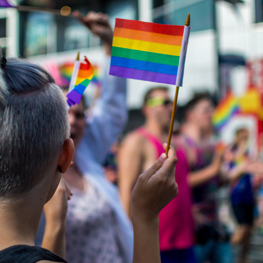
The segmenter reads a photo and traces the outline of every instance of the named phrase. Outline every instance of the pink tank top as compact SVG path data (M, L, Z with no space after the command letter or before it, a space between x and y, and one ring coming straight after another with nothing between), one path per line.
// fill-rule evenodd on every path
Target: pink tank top
M186 155L184 149L177 149L176 153L178 160L176 167L176 171L175 176L177 184L178 184L179 192L176 198L175 198L160 212L159 217L159 231L160 251L166 251L176 249L184 249L192 247L194 244L194 222L192 212L191 210L192 206L192 200L191 191L187 181L187 176L189 172L189 167ZM156 160L164 151L162 144L159 139L152 135L147 131L143 128L136 130L149 141L153 145L156 150Z

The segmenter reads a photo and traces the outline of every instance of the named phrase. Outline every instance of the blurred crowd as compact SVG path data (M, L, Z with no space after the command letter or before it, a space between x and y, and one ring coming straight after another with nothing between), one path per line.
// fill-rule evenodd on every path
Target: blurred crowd
M181 123L176 125L171 142L177 158L176 168L174 173L175 158L171 156L166 160L164 143L167 141L173 105L168 88L163 86L150 88L144 96L142 111L145 117L145 123L121 138L127 120L126 97L126 79L109 76L108 71L111 49L112 31L106 15L90 12L86 17L78 19L93 33L101 38L106 52L104 77L101 94L94 105L90 108L83 98L80 104L72 106L68 112L70 139L66 136L60 155L55 157L45 164L48 169L40 165L35 167L52 171L53 167L64 179L63 186L71 200L62 206L57 191L45 208L45 220L41 220L37 235L38 245L62 256L69 262L76 263L119 263L141 262L150 263L158 262L159 254L162 263L228 263L235 262L246 263L250 245L250 239L255 227L263 227L263 173L262 154L255 156L249 152L249 139L251 135L247 127L240 127L236 130L235 139L231 145L224 145L217 139L212 123L214 105L208 93L195 94L184 107L184 117ZM30 216L34 232L40 218L35 218L28 204L42 200L41 191L36 189L28 199L22 195L35 188L35 183L28 181L28 189L22 188L16 192L11 186L0 192L0 225L7 225L6 230L0 228L0 233L7 238L4 246L0 241L1 252L18 244L32 245L31 236L19 231L25 230ZM37 73L29 74L26 84L13 83L12 79L19 75L14 62L1 58L2 77L0 98L1 106L0 127L8 127L5 108L20 91L24 99L38 92L33 88L40 83L48 87L54 85L49 78L46 85L43 80L24 91L24 87L37 79ZM228 189L228 197L231 213L236 225L234 231L221 221L219 214L219 200L218 193L221 188ZM45 180L45 188L49 194L44 195L45 200L49 200L55 191L59 180L54 184ZM0 165L1 171L13 176L18 170L4 167L11 164L4 158L5 163ZM41 144L37 140L33 143L43 149L43 156L50 152L46 150L47 140ZM20 138L30 144L30 140L24 135L19 135L20 130L10 130L17 135L16 140ZM3 141L0 148L0 163L4 151L8 151ZM14 201L6 208L6 200L18 197L18 201ZM16 147L20 157L24 148L18 143ZM42 206L34 206L40 215L45 202L41 201ZM17 203L22 204L18 210L22 213L13 214ZM36 168L29 168L26 173L33 175ZM45 260L64 262L50 256ZM235 259L233 252L235 245L239 248ZM30 167L29 160L25 159L24 168ZM10 240L8 237L7 230L14 234ZM67 87L62 87L64 96L67 94ZM28 154L37 155L30 147ZM23 178L11 180L7 178L5 184ZM64 127L57 117L58 127ZM175 198L177 186L172 179L176 181L179 191ZM56 129L50 128L50 133L56 133ZM30 103L41 102L34 98ZM43 110L50 114L43 103ZM65 241L64 250L59 246ZM17 110L16 116L24 114ZM10 95L7 103L2 102ZM59 110L59 104L52 110ZM75 146L75 156L71 162ZM25 204L26 210L21 209ZM20 68L27 67L21 64ZM39 125L37 118L35 124ZM5 139L11 144L11 140Z

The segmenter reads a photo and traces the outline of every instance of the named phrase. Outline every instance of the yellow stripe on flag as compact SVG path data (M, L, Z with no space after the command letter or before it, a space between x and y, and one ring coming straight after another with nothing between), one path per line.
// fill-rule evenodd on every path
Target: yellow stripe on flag
M118 37L114 37L113 40L113 46L116 47L125 48L130 49L143 51L156 53L170 55L176 56L180 56L181 48L181 46L175 46L150 42L137 40L129 39Z

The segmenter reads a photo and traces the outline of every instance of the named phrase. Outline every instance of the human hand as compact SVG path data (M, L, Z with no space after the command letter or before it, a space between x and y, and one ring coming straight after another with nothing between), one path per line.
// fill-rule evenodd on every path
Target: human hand
M45 204L44 209L45 216L46 220L46 224L49 226L57 226L55 227L61 226L65 226L67 211L68 205L68 201L72 195L70 188L67 185L63 178L61 178L60 182L52 198Z
M49 250L65 259L65 237L66 217L67 213L68 201L72 194L69 188L65 182L63 178L62 178L52 198L45 204L44 209L46 220L45 232L42 243L42 247Z
M258 174L263 172L263 162L259 161L248 161L250 162L246 162L243 166L244 172L246 172L252 174Z
M213 172L215 175L218 174L222 166L224 160L224 156L225 152L220 149L216 149L215 154L214 152L213 160L211 164L212 168L213 168Z
M113 36L113 31L109 23L109 20L107 15L102 13L96 13L92 11L91 11L85 16L81 16L79 11L76 11L72 14L83 24L95 35L96 35L102 40L104 45L105 45L106 51L110 56L112 42Z
M165 152L160 157L149 169L139 176L134 188L132 195L132 202L131 213L133 222L139 220L145 223L151 222L158 219L158 215L161 210L178 194L178 187L175 181L175 167L177 160L173 148L170 148L167 159ZM166 148L166 143L163 147Z

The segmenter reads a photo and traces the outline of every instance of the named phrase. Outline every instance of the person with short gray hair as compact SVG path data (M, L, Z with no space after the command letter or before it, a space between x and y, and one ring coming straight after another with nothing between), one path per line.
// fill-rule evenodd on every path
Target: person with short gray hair
M67 107L61 90L56 86L52 77L39 66L18 59L10 58L5 66L1 71L0 107L1 115L0 120L1 124L0 129L1 138L0 143L0 148L3 154L0 159L1 174L0 191L0 198L12 197L21 194L25 193L31 188L42 182L45 169L52 160L57 152L62 146L64 142L69 136L69 126L67 118Z
M0 262L9 262L10 257L13 262L34 262L41 260L48 260L65 263L64 259L44 249L49 249L64 257L65 253L64 242L65 216L69 191L62 181L55 196L55 202L60 204L55 211L50 205L45 208L47 222L45 236L43 242L43 248L34 247L34 238L44 204L51 199L61 179L61 174L67 170L72 160L74 152L74 143L69 137L69 125L67 117L67 106L62 92L49 73L37 65L31 64L22 59L1 57L0 74L0 233L1 237L0 246ZM56 228L62 230L62 232L55 231ZM23 261L23 257L28 259Z

